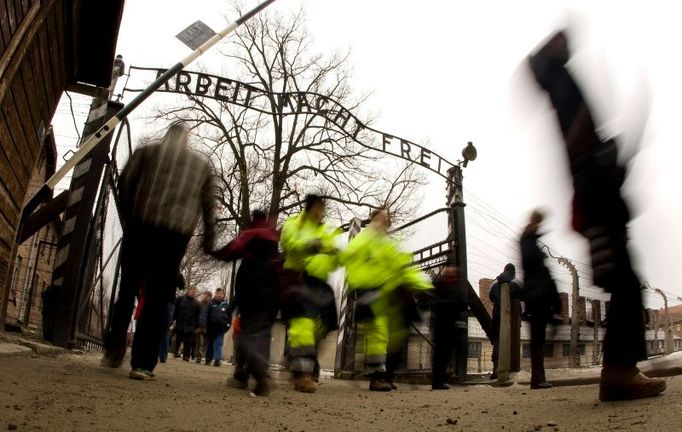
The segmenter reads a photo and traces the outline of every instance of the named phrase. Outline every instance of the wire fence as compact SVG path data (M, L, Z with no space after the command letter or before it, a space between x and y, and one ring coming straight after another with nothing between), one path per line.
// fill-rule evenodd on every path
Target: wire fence
M112 147L111 156L105 168L91 226L89 252L83 264L85 269L80 306L77 338L80 346L90 348L101 345L112 311L116 293L120 282L120 256L123 231L116 187L120 170L130 155L132 146L129 122L124 121L118 131Z

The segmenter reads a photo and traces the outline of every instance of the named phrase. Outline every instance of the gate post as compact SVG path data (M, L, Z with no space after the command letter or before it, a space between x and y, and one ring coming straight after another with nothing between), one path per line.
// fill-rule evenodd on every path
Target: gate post
M91 153L74 168L70 187L67 207L64 217L64 222L57 251L52 279L52 285L55 290L54 304L50 307L52 327L45 336L45 340L52 340L56 345L70 347L75 345L83 285L84 261L88 251L94 223L92 213L98 194L103 171L108 156L109 144L113 136L109 134ZM124 106L120 103L103 101L95 99L90 115L84 129L83 136L87 137L93 133ZM101 105L95 105L99 101Z
M462 284L468 284L465 220L464 215L463 188L462 182L463 178L461 166L456 165L448 170L447 199L447 204L450 209L448 220L448 225L450 236L454 241L454 264L458 269L459 277ZM460 383L467 381L468 351L468 312L467 314L467 322L461 323L457 323L457 332L455 344L455 382Z
M344 279L341 293L339 324L335 365L335 376L338 378L343 371L354 371L355 355L355 316L354 318L355 303L353 299L348 298L347 291L347 285ZM361 231L361 220L358 218L353 218L350 222L348 233L349 242Z
M510 372L519 372L521 369L521 305L519 299L510 299L510 348L511 352L510 357Z

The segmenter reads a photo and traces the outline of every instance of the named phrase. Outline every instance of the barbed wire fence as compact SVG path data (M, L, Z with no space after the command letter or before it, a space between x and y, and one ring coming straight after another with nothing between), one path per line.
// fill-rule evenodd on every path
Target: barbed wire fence
M103 174L98 199L94 211L92 229L88 254L83 265L85 269L81 299L77 337L81 347L100 348L112 313L117 290L120 283L120 259L123 231L121 215L117 195L117 188L118 177L122 168L132 152L132 146L130 126L126 119L121 125L114 140L109 160Z

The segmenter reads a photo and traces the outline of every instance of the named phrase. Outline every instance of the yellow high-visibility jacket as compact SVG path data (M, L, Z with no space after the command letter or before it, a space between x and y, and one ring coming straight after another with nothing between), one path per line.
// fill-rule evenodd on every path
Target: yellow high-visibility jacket
M434 288L426 275L413 265L411 255L400 250L396 241L383 232L369 226L352 239L340 257L340 263L346 267L346 279L349 291L360 289L370 289L377 288L388 291L392 290L401 285L407 285L414 290L426 290Z
M283 225L280 240L285 257L284 268L296 271L303 271L312 276L326 281L330 273L338 267L338 259L335 238L339 232L331 230L326 224L315 222L308 218L304 210L299 215L288 218ZM318 239L320 243L320 248L314 251L312 247Z

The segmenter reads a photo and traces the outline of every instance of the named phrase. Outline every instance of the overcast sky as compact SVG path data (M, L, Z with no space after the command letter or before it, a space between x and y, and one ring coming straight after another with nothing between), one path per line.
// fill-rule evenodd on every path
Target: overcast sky
M682 210L679 187L682 183L682 153L679 149L678 102L682 89L678 45L682 32L674 17L679 16L667 2L514 1L445 2L441 1L278 0L269 11L287 13L304 7L317 52L352 49L353 83L358 93L373 92L365 108L378 114L376 129L417 142L427 142L435 152L455 163L467 141L473 141L480 156L464 170L469 256L469 278L474 285L480 277L494 277L508 261L517 262L516 233L534 207L543 206L550 211L546 241L559 252L580 263L588 263L583 240L570 231L570 183L556 124L545 97L535 89L521 61L553 29L568 26L573 32L577 54L570 66L581 79L607 133L623 133L625 148L632 149L633 137L645 126L641 150L633 162L627 188L636 218L632 223L632 242L642 279L674 295L671 304L681 303L675 297L682 294L681 272ZM198 18L217 30L234 16L227 0L147 0L126 2L117 50L128 66L169 67L190 51L173 36ZM76 134L67 100L63 99L54 122L61 152L75 145ZM429 175L430 185L423 190L421 215L445 205L445 181L436 175ZM225 68L224 60L213 50L187 69L202 67L218 75ZM591 286L586 265L579 264L583 294L594 299L600 291ZM89 99L74 95L77 125L81 129ZM567 271L555 265L552 269L562 291L571 288ZM423 223L422 238L445 236L445 228ZM155 105L153 96L132 117L142 118ZM149 127L136 119L133 132L137 134ZM645 297L652 306L660 304L654 295ZM257 2L249 0L244 4L251 8Z

